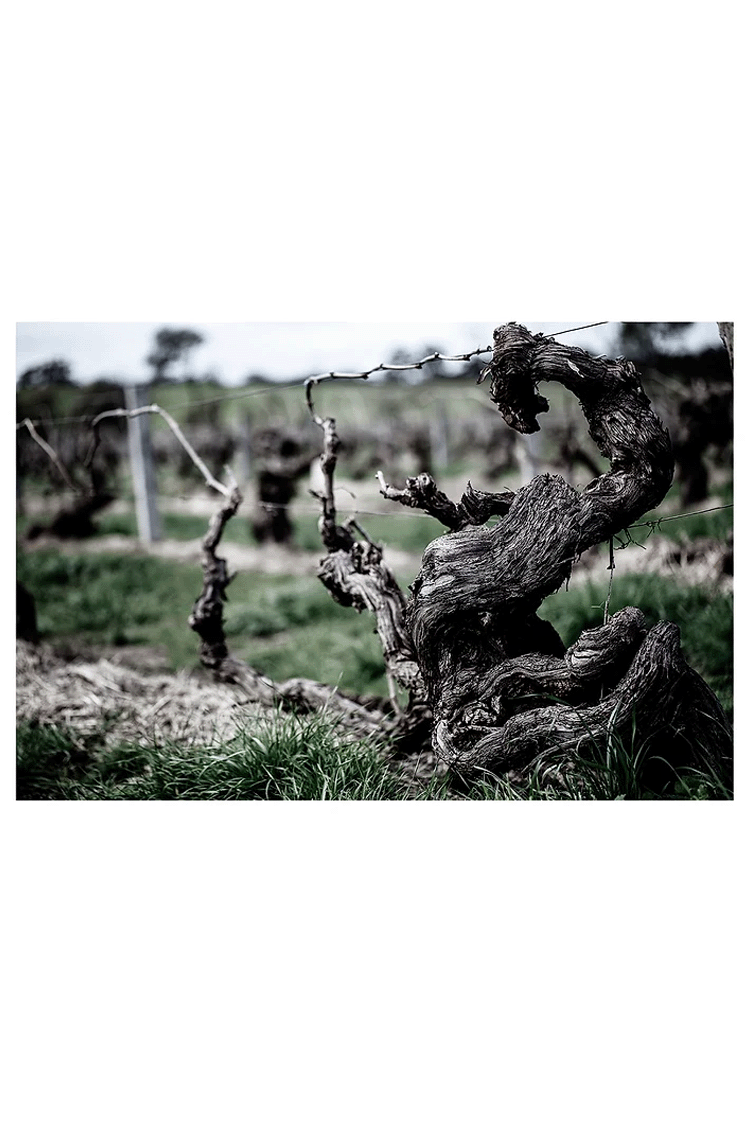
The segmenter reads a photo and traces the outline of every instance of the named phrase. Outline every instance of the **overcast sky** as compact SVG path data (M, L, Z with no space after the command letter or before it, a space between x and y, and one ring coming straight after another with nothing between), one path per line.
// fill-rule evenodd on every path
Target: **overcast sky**
M272 378L293 378L331 370L358 371L388 360L397 347L422 355L433 345L446 354L464 353L491 344L494 324L488 322L458 323L367 323L269 322L263 323L170 323L168 327L190 328L202 334L205 342L193 350L185 367L173 374L214 375L227 385L241 384L249 373L260 373ZM152 372L145 362L156 332L165 322L121 322L99 323L75 322L22 322L17 325L17 375L34 365L56 358L68 361L75 381L85 383L104 376L127 382L146 381ZM602 353L610 351L616 331L615 323L567 335L564 342ZM721 344L715 322L696 323L683 342L693 348ZM531 331L548 333L588 322L585 318L577 322L525 322Z

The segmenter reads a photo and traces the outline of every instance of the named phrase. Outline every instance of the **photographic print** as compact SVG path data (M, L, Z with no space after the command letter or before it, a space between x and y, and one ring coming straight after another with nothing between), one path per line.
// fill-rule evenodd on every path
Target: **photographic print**
M252 323L246 324L20 323L17 327L17 798L23 800L560 800L729 799L732 795L732 324L709 322L586 322L572 323Z

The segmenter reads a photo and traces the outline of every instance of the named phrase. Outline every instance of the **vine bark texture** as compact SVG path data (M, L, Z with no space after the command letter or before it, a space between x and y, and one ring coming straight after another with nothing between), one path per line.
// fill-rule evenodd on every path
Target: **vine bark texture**
M469 488L462 503L450 509L432 480L414 479L402 491L383 484L383 495L422 508L443 522L450 531L426 547L408 615L412 644L434 717L433 744L439 756L458 772L569 771L581 757L618 739L659 740L659 756L673 769L707 756L716 761L732 754L728 723L714 694L681 655L678 626L664 621L649 629L640 610L626 607L598 628L586 631L568 650L552 626L536 615L544 599L568 581L574 561L588 548L608 540L662 501L672 481L673 461L668 432L652 410L633 365L625 359L607 359L532 333L517 323L495 329L492 359L483 376L489 379L490 396L508 425L524 435L539 430L538 416L549 409L538 384L558 381L578 397L592 437L611 467L579 493L560 476L541 474L509 498L503 493L494 500ZM500 516L492 527L484 526L490 513Z

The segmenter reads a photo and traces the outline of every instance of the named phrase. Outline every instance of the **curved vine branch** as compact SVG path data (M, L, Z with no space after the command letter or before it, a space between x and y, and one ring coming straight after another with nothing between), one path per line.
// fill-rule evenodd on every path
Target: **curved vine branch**
M534 432L548 404L537 388L545 380L559 381L578 397L592 436L611 468L579 492L558 476L543 474L515 493L484 493L468 485L459 503L452 502L427 473L407 480L405 489L394 488L377 474L384 497L429 512L449 530L426 547L410 605L383 560L383 550L351 520L338 524L333 483L340 445L334 419L318 416L311 396L318 379L308 381L306 392L310 415L323 434L320 532L327 551L317 573L335 601L374 614L390 682L407 690L410 703L401 712L394 697L376 708L337 692L335 706L353 729L377 730L411 749L431 730L434 750L452 768L463 773L482 770L516 773L539 767L549 775L578 770L593 746L607 745L613 736L658 737L661 757L670 769L697 761L704 752L714 764L731 757L729 726L715 696L682 656L677 626L665 621L649 629L641 610L628 606L566 648L552 625L536 616L543 599L568 580L574 562L586 548L610 539L660 502L671 485L673 463L668 433L652 410L631 363L592 356L510 323L495 330L489 394L507 423L521 433ZM204 541L204 587L190 620L202 637L202 661L221 677L245 684L249 692L307 708L333 703L331 690L302 679L275 685L230 657L224 640L222 606L229 577L216 551L225 522L235 513L240 496L232 486Z
M360 529L353 519L342 526L337 523L333 481L340 447L334 418L321 418L316 412L312 398L313 381L309 380L306 386L307 403L313 420L323 433L323 450L320 459L324 480L324 493L314 493L321 502L322 514L319 524L322 540L329 553L319 566L318 576L335 601L344 606L352 606L359 612L368 611L375 616L377 631L381 642L388 676L412 696L423 697L424 688L406 621L406 600L393 574L383 561L383 549L364 534L362 542L354 539L352 528Z
M451 513L455 530L428 545L413 590L410 620L415 649L435 718L433 745L451 766L462 769L524 769L550 753L579 750L629 729L636 720L641 729L668 731L665 744L684 757L686 747L708 746L719 757L730 754L729 728L716 698L681 656L677 627L665 622L648 631L638 610L624 610L599 629L585 634L566 653L556 630L536 616L542 601L569 578L572 565L584 550L611 537L663 500L672 479L673 463L668 432L652 410L631 362L599 358L509 323L495 330L493 356L488 368L490 395L508 425L524 434L539 430L538 415L549 409L537 386L544 380L557 380L577 395L594 441L612 467L579 493L559 476L540 475L515 494L494 528L475 526ZM407 502L417 499L418 489L409 481Z

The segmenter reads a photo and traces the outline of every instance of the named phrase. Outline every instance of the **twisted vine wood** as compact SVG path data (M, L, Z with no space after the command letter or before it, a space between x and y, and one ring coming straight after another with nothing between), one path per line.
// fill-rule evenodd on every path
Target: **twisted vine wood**
M450 531L426 547L409 606L398 607L399 641L388 657L397 680L399 658L410 671L401 684L414 690L414 664L419 673L419 703L433 712L433 748L452 769L468 774L483 770L516 774L546 766L548 775L571 768L613 737L658 741L658 757L674 769L708 756L715 763L732 755L728 721L712 691L684 661L677 626L664 621L649 629L640 609L626 607L599 628L588 630L567 650L553 627L536 615L544 599L564 584L581 552L608 539L661 502L672 481L673 461L668 432L652 410L631 362L599 357L530 332L518 323L496 328L488 370L490 396L507 424L522 434L535 433L548 404L537 388L544 381L558 381L577 396L593 439L611 467L580 492L559 476L542 474L515 493L481 493L469 484L458 505L446 496L427 473L408 480L404 489L393 488L381 477L381 494L393 501L426 511ZM352 548L335 542L331 530L328 562L323 564L323 580L340 601L346 586L329 578L334 570L356 569ZM485 526L491 515L499 518L492 528Z
M611 467L579 492L558 475L541 474L515 493L482 492L468 484L460 503L452 502L426 472L395 489L379 474L383 497L428 512L449 530L427 546L409 600L384 562L382 549L353 521L337 524L333 482L340 444L334 419L317 416L308 384L307 405L323 436L320 531L327 552L318 575L335 601L374 615L392 691L390 703L336 693L334 706L357 732L381 730L404 752L431 740L435 752L454 771L468 777L482 771L518 776L533 770L552 781L563 773L568 776L613 737L659 746L655 758L669 771L708 761L716 767L732 759L729 724L715 695L683 658L677 625L664 621L649 628L640 609L628 606L598 628L587 630L567 650L553 626L536 615L544 599L565 583L582 551L608 540L661 502L670 487L674 465L668 432L653 411L633 365L625 359L598 358L510 322L494 330L492 358L486 370L490 396L508 425L523 435L539 430L538 416L550 409L538 386L545 381L558 381L578 398L593 440ZM243 683L249 692L309 709L334 700L330 689L301 679L275 686L229 656L224 639L221 607L228 578L215 553L224 523L236 510L237 496L231 495L204 541L204 588L190 621L202 637L202 660L223 678ZM396 685L407 694L408 703L398 706Z

